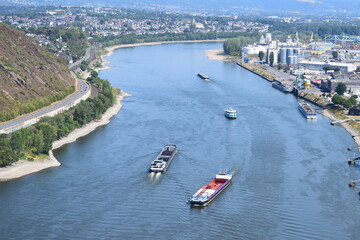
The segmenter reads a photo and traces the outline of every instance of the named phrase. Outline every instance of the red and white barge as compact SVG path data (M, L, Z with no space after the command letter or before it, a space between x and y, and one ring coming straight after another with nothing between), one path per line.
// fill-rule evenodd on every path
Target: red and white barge
M220 193L228 186L229 186L232 178L232 175L225 172L219 172L214 179L213 179L206 185L201 188L190 198L189 203L194 206L205 206L208 204Z

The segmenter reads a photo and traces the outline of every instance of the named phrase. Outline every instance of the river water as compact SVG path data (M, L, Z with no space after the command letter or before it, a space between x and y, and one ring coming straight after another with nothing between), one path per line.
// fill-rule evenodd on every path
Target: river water
M360 167L348 167L346 159L354 155L345 149L355 143L343 128L330 125L330 120L320 115L316 121L307 121L297 109L297 99L272 88L270 83L234 64L208 60L204 54L204 50L222 48L222 43L177 43L161 45L119 49L109 58L112 68L100 72L100 77L108 79L114 87L118 87L134 95L125 100L121 113L111 119L111 123L78 140L55 151L55 155L63 165L8 182L0 183L0 239L248 239L359 239L360 229L360 203L358 197L358 189L349 189L346 184L352 179L360 178ZM192 208L186 203L190 196L213 178L218 170L229 169L235 173L232 184L206 208ZM147 171L150 164L164 144L176 144L180 150L166 174L149 175ZM235 121L226 119L223 114L225 108L230 106L238 110L238 117ZM206 82L195 75L199 72L208 74L212 80Z

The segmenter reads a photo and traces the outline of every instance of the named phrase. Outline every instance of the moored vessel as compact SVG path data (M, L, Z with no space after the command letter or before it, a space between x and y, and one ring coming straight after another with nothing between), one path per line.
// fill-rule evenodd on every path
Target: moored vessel
M310 119L316 119L317 117L315 110L312 109L309 104L304 102L300 102L298 108L300 111L305 117L305 118Z
M293 88L289 86L285 85L280 82L276 81L275 80L272 84L272 87L285 93L291 93L293 90Z
M209 76L201 73L199 73L196 75L203 79L209 79Z
M177 152L177 146L175 145L165 145L158 155L155 160L151 162L150 171L151 172L156 172L154 173L161 172L165 172L171 163L174 157Z
M189 203L194 206L205 206L207 205L220 193L230 184L232 177L232 175L227 173L228 172L219 172L214 179L213 179L206 185L202 187L190 198Z
M237 111L231 108L229 108L225 110L225 117L231 119L236 119L237 117Z

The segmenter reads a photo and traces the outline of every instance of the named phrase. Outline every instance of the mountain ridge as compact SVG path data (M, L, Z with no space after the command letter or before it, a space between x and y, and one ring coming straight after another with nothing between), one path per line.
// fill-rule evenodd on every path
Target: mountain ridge
M61 97L63 97L74 91L75 80L68 69L67 65L59 58L55 56L46 49L38 45L30 38L20 31L0 22L0 113L9 112L13 112L14 116L20 115L39 108L57 100ZM30 102L34 106L36 100L38 107L29 105L27 110L20 110L20 106Z

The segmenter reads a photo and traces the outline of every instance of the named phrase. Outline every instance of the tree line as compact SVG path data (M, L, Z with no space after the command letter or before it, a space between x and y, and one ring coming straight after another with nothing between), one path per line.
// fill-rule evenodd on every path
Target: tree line
M49 40L55 43L57 39L61 38L63 42L67 43L67 47L66 51L72 56L74 62L80 59L84 56L86 52L86 48L88 47L88 42L86 34L82 31L75 27L67 28L63 26L58 26L56 27L37 27L39 28L32 27L23 30L27 33L33 33L39 35L41 34L49 37Z
M242 52L242 48L249 44L250 44L254 43L259 35L257 34L253 34L251 35L245 36L241 36L236 38L228 39L228 40L224 42L223 47L225 54L227 54L233 56L241 56Z
M93 98L81 101L80 103L66 111L53 117L44 117L37 123L29 127L21 129L10 134L4 134L0 135L0 166L5 166L17 161L21 158L23 158L28 154L48 154L52 147L53 142L66 136L77 128L81 127L93 120L100 119L102 115L114 102L117 89L113 89L108 81L98 78L97 73L94 71L88 79L91 83L99 89L99 95Z
M103 47L105 47L122 44L127 44L142 43L151 42L172 41L176 41L199 40L213 40L221 38L231 38L241 36L245 33L235 32L222 32L218 33L214 32L203 33L199 32L194 33L192 32L186 32L188 33L174 34L176 33L152 34L148 34L140 35L132 34L117 36L106 36L108 37L94 36L91 42L98 43L96 42L102 43Z

